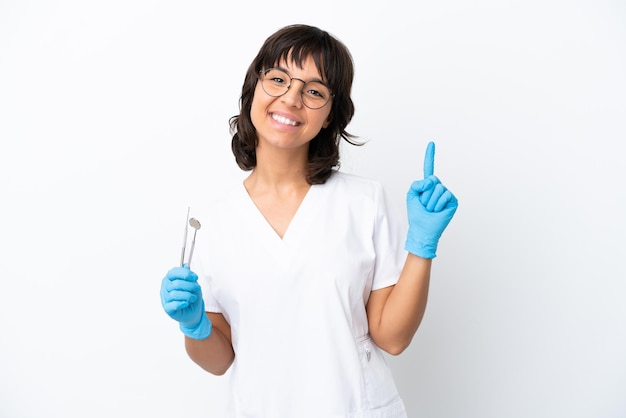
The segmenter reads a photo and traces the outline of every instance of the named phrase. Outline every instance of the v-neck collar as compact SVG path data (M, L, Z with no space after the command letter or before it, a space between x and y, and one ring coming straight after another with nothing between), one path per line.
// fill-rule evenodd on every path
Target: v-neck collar
M242 182L240 186L241 197L244 202L244 208L246 216L250 216L251 223L255 233L261 234L267 238L267 242L277 242L283 245L291 245L301 241L306 233L306 230L310 227L312 218L315 213L315 197L319 192L323 185L311 185L303 198L282 237L276 232L257 206Z

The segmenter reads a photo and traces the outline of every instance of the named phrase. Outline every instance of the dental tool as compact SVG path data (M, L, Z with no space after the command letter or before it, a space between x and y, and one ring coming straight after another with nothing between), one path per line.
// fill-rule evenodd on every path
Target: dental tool
M180 263L181 268L184 264L184 262L186 247L188 231L188 225L189 219L190 207L188 207L186 220L185 223L184 235L182 248L181 252Z
M187 244L188 236L188 229L190 225L194 230L188 259L186 264L188 268L190 267L193 254L195 246L196 235L201 226L200 222L195 218L189 218L190 211L190 207L188 207L186 220L185 225L183 241L180 260L180 265L182 268L185 264L185 256Z
M194 218L190 218L188 224L194 228L194 231L190 250L188 262L187 263L188 267L190 267L193 254L195 246L196 235L201 226L200 222L196 219Z

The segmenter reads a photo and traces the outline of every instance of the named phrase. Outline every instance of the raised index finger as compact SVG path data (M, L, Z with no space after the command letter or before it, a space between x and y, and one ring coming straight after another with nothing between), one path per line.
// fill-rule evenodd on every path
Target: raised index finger
M435 145L432 141L428 143L425 155L424 162L424 178L434 175L434 165Z

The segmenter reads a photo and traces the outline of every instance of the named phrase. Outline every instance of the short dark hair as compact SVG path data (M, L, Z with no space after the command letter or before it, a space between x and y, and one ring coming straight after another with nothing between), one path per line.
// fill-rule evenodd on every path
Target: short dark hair
M329 117L329 125L321 130L309 144L308 167L306 178L309 184L323 184L332 175L333 169L339 167L339 145L342 138L350 144L360 145L355 136L347 132L346 128L353 116L355 110L351 95L351 90L354 74L354 67L351 54L343 43L325 31L313 26L298 24L284 27L268 37L247 70L240 99L240 113L230 118L229 124L232 137L231 148L239 167L247 172L256 166L256 148L258 141L256 130L251 120L251 106L260 70L275 66L278 62L290 60L299 66L310 56L335 95L331 103L332 107Z

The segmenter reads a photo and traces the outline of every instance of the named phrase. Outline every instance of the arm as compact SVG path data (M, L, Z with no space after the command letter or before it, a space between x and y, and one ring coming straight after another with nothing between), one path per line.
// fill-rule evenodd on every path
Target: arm
M161 300L163 308L168 315L179 323L180 329L185 336L185 347L190 358L203 369L213 374L220 375L224 374L234 360L234 353L231 341L231 331L230 326L222 314L205 312L205 307L200 285L198 283L198 276L186 266L171 268L161 282Z
M431 266L432 260L419 257L409 252L399 279L396 285L387 287L371 292L367 307L367 312L370 334L374 342L381 348L390 354L397 355L401 353L408 347L422 320L426 307L429 287Z
M452 218L458 206L457 198L442 185L438 178L434 176L434 143L430 142L427 148L424 163L424 179L413 183L407 194L407 209L409 225L405 247L408 253L403 269L396 285L371 292L367 307L368 322L371 337L377 345L389 353L395 355L399 354L407 348L420 324L426 308L432 261L436 254L439 238Z
M223 375L234 361L234 353L232 345L230 326L222 314L206 312L206 314L213 325L211 335L207 338L203 340L198 340L185 336L185 348L190 358L204 370L215 375Z

